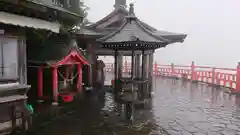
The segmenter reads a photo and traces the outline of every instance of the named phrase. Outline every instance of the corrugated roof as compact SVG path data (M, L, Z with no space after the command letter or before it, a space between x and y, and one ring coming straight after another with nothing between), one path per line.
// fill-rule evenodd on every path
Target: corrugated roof
M55 9L59 11L63 12L76 16L80 17L80 15L76 13L70 11L62 7L60 7L60 6L53 3L52 0L27 0L27 1L40 5L50 8Z
M34 18L26 17L27 16L22 16L14 14L4 12L0 12L0 22L5 24L9 24L22 27L28 27L38 29L43 29L51 31L57 33L59 33L60 28L60 24L55 22L49 22L47 21Z

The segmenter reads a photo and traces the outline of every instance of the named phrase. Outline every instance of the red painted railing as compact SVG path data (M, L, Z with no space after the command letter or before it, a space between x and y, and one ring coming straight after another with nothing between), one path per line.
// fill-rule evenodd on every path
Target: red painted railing
M175 64L169 65L163 65L155 63L153 66L153 75L158 76L165 76L181 78L183 77L192 81L204 82L207 83L225 87L230 88L235 92L239 92L240 94L240 64L238 65L236 69L228 68L222 68L203 66L198 66L193 63L195 62L192 62L192 64L188 66L186 65L173 65ZM130 73L131 71L131 64L126 61L125 61L123 65L123 72L126 73ZM110 63L106 63L105 70L107 72L114 72L114 64Z

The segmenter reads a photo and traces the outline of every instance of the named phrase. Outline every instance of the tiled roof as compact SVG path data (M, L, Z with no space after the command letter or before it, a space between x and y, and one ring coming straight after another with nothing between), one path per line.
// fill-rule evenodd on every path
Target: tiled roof
M124 23L120 28L106 36L103 37L98 40L103 46L104 48L121 49L125 50L129 48L140 49L154 49L166 46L167 45L176 42L181 42L185 39L186 35L182 35L182 37L178 39L173 37L174 36L180 36L176 34L168 34L169 38L165 38L151 31L142 25L138 18L135 15L134 11L133 4L130 5L129 14Z

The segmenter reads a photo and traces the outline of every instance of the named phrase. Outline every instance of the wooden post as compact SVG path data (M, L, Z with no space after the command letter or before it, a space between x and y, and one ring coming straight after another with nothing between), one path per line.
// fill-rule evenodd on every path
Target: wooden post
M89 64L88 67L87 66L89 76L88 81L88 85L93 86L92 75L93 77L92 70L92 66L93 65Z
M145 71L144 69L145 73L145 80L148 80L148 83L146 83L145 82L143 91L144 93L144 98L149 97L149 79L150 73L149 75L149 70L150 64L149 66L150 62L149 64L150 60L150 54L148 51L147 54L145 54L146 59L145 57L145 63L143 64L147 65L145 67Z
M82 89L82 64L78 64L77 67L78 76L77 85L77 89L79 93Z
M144 49L142 52L142 69L141 67L142 71L142 74L141 72L142 76L142 80L145 80L146 78L146 64L147 66L146 59L146 55ZM139 91L139 99L142 100L144 99L144 92L146 84L145 86L144 82L141 86L141 89Z
M118 56L118 78L121 78L122 77L123 67L123 56L124 55L120 54Z
M134 109L135 100L134 102L135 98L134 99L135 91L135 83L130 84L132 85L132 89L131 87L132 93L131 92L132 96L132 104L128 103L127 102L127 106L129 106L126 111L127 111L129 115L128 115L127 119L133 120L134 118L134 113L135 107ZM136 63L135 59L136 61L135 56L135 51L132 51L131 62L131 78L133 81L136 77L136 73L135 75L136 71L134 70L136 69L135 65L136 67L135 61Z
M145 73L146 67L146 58L145 51L142 51L142 69L141 67L142 71L142 79L144 80L146 75L146 71Z
M41 66L38 70L38 97L41 98L43 97L43 69Z
M131 62L131 78L134 79L135 77L135 72L136 74L135 69L136 69L135 66L136 66L135 63L135 53L136 52L132 51Z
M137 54L136 57L136 64L134 65L136 65L135 69L136 73L135 73L137 78L140 78L140 72L141 74L140 69L141 69L140 66L141 68L140 61L140 56L141 58L140 54Z
M140 79L141 75L141 61L140 63L141 55L140 54L136 54L135 61L136 62L135 65L135 72L136 78ZM138 84L136 87L139 89L141 89L141 84Z
M149 55L149 67L148 72L149 70L149 77L148 75L149 80L148 80L149 82L148 87L148 92L149 90L148 95L150 98L151 96L151 95L153 88L153 53L155 52L151 52Z
M52 72L52 83L53 87L52 85L53 89L53 101L52 105L58 105L58 68L57 67L53 67Z
M19 83L22 84L27 84L27 67L26 52L27 48L26 50L26 41L23 37L19 37L18 40L18 63L15 64L18 64L18 68L17 71L18 69Z
M238 62L238 64L236 72L236 88L235 92L240 93L240 62Z
M116 100L118 96L118 52L119 51L115 50L114 61L114 82L115 80L114 85L114 93L115 95L114 94Z

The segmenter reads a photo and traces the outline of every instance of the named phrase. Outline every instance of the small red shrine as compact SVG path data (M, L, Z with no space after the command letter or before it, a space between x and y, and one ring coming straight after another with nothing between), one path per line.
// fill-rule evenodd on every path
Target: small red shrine
M69 102L73 100L73 96L77 93L76 92L80 92L82 89L82 68L84 64L88 64L88 63L76 50L72 50L68 55L61 60L56 62L50 62L49 65L52 69L52 85L53 99L54 101L58 101L58 97L61 96L65 102ZM76 91L74 92L71 92L66 95L67 94L59 94L58 89L59 91L58 84L58 76L59 72L58 71L58 67L62 66L66 66L65 78L68 79L69 79L69 73L71 74L70 76L73 77L73 66L76 65L77 65L77 76ZM38 94L40 98L43 97L43 77L44 67L39 67L38 76Z
M83 65L88 65L88 61L84 57L82 52L77 46L71 45L77 43L71 41L69 45L60 45L62 44L55 45L45 46L39 50L37 49L39 53L37 54L38 58L34 58L28 62L30 66L27 67L37 68L37 86L38 92L37 90L38 99L43 100L47 100L51 99L54 105L57 105L60 98L64 102L71 102L76 94L82 91L83 81L82 75L82 71ZM47 77L44 76L44 72L48 72L49 76ZM47 88L46 90L46 85L50 85L51 91ZM50 94L45 94L47 90ZM50 78L50 82L48 82ZM46 83L45 78L47 81Z

